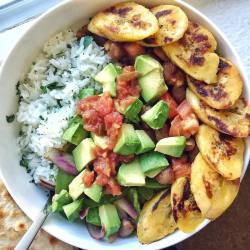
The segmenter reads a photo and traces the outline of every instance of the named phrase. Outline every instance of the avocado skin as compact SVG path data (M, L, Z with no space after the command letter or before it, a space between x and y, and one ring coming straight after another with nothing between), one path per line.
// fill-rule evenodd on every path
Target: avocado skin
M115 206L111 204L106 204L99 207L99 214L101 222L105 230L105 236L108 237L116 233L119 229L121 225L121 222L118 215L117 210Z
M152 108L144 113L141 117L144 122L146 122L148 126L149 126L153 129L159 129L163 127L167 119L168 119L169 109L168 105L163 101L162 100L156 103Z

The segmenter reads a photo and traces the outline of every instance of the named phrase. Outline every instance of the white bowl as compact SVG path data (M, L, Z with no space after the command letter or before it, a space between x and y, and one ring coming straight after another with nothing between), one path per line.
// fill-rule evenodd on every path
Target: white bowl
M0 154L0 167L3 180L10 193L16 202L25 213L33 220L44 205L46 201L46 195L40 188L29 182L30 178L24 169L19 166L16 140L18 133L18 123L7 124L5 116L17 111L17 100L15 87L18 80L28 69L33 58L34 59L44 43L48 39L54 34L74 24L83 24L87 23L88 18L92 16L98 11L118 2L123 2L118 0L93 0L89 1L81 0L70 0L62 3L40 17L21 38L16 44L4 62L0 74L0 133L1 137ZM86 249L110 250L119 248L119 250L138 249L161 249L175 244L191 236L191 234L186 234L178 231L157 242L147 245L141 245L138 241L136 237L125 239L119 239L111 244L93 240L89 235L84 225L70 223L65 219L59 215L52 215L48 219L43 227L47 232L61 240L78 247ZM250 86L245 72L237 54L229 42L218 28L200 12L184 2L178 0L174 1L170 0L140 0L139 2L149 6L161 4L176 4L183 8L188 15L190 19L202 24L212 32L218 41L218 52L225 57L231 60L238 68L244 81L244 94L248 101L250 100ZM248 138L244 161L244 169L243 174L246 171L250 156L250 141ZM207 225L209 221L205 221L196 232Z

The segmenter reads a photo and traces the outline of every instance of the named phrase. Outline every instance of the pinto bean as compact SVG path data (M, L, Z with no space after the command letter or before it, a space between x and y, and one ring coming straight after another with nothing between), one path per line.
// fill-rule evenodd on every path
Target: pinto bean
M185 83L185 74L176 66L169 61L163 64L163 68L164 78L166 82L170 85L174 86L178 86L179 87L184 85Z
M125 43L124 42L123 47L127 53L130 58L134 60L136 57L145 53L144 47L135 42L127 42L129 43Z
M108 54L113 60L120 61L121 59L124 55L124 51L121 45L121 44L114 42L110 41L106 41L108 42L105 42L104 47Z
M172 89L171 93L173 97L178 104L182 102L185 99L186 95L186 87L184 86L179 86L181 87L176 86L175 85Z
M168 58L160 47L155 47L157 48L153 48L153 51L156 56L161 60L164 62L169 62L169 59Z
M194 149L192 151L188 152L188 154L189 162L192 163L197 155L198 155L199 151L198 147L195 145Z
M164 124L163 128L159 129L155 131L156 140L158 141L169 136L169 126L166 124Z
M168 168L164 170L159 174L156 177L156 179L160 184L165 185L172 184L174 181L174 173L172 169L173 168L168 167L170 168Z
M189 137L191 138L187 139L185 147L185 151L189 151L188 152L193 150L195 148L196 144L195 140L193 139L195 138Z

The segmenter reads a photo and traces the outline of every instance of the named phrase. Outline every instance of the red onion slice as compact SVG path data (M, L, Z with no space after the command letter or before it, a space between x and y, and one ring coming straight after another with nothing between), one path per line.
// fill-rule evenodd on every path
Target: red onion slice
M127 219L123 219L122 222L121 226L118 232L118 235L123 238L130 236L133 232L135 228L131 221Z
M83 208L80 212L80 219L82 220L87 216L89 209L90 208Z
M46 158L54 163L57 167L70 174L75 176L79 173L78 172L76 169L74 161L72 155L69 154L60 150L56 149L52 148L54 149L50 149L45 155L45 159Z
M103 227L101 228L91 224L87 223L86 223L88 231L92 238L96 239L97 240L103 240L105 236L105 229Z
M53 191L55 190L55 184L52 182L45 179L44 177L40 176L39 177L39 182L38 184L42 187L48 190Z
M125 198L122 198L118 200L113 203L117 206L117 208L127 213L131 218L136 219L138 215L138 214L134 208Z

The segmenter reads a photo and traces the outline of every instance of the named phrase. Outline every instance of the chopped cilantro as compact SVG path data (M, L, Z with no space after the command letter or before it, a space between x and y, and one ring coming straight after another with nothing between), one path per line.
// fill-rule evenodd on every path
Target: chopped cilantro
M89 36L85 36L84 39L84 44L83 42L84 48L87 48L93 41L93 37Z
M6 120L8 123L12 123L14 121L15 117L15 116L13 113L12 115L6 116Z

